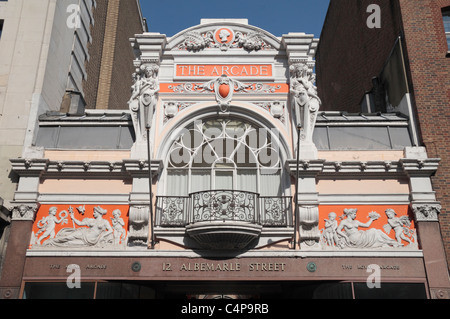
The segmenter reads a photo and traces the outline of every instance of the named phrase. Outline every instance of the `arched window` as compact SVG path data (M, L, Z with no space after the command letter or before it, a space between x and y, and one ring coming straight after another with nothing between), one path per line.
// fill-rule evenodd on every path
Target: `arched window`
M282 168L282 161L280 157L279 147L273 137L276 133L248 122L237 119L229 118L225 119L208 119L196 121L185 129L181 133L170 149L168 156L165 189L165 196L186 196L190 193L213 190L238 190L257 193L263 196L280 196L285 195L285 189L288 188L289 181Z

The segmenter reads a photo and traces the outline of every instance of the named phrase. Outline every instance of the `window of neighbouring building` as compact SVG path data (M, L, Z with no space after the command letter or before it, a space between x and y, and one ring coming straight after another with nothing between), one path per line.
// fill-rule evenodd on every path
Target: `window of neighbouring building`
M446 7L448 8L443 9L443 20L444 26L447 42L448 49L450 52L450 7Z

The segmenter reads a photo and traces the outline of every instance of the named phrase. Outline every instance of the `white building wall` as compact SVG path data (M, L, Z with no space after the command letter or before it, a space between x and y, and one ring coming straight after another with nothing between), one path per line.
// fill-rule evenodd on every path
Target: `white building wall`
M62 99L68 84L69 72L72 68L77 75L76 88L81 90L82 81L85 76L84 63L78 60L87 58L87 44L90 39L89 31L89 23L93 22L92 13L87 11L94 4L93 0L12 0L0 3L0 19L4 20L2 36L0 42L0 197L4 199L6 204L13 199L13 194L16 187L13 179L11 183L11 158L26 157L31 151L36 158L35 151L32 146L38 116L48 110L55 111L60 109ZM72 28L68 21L73 21L75 10L69 10L69 5L78 5L80 9L81 23L81 28ZM75 33L79 34L80 41L74 41ZM78 69L70 67L77 64ZM72 55L73 50L78 53Z

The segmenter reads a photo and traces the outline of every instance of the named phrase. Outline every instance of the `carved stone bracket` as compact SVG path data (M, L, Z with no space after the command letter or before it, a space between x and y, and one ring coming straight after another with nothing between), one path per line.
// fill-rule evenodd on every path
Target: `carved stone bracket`
M319 213L318 206L310 206L301 205L299 208L299 233L300 243L301 249L308 249L316 248L319 243L320 237L320 233L318 225L319 223Z
M431 222L429 221L435 222L439 221L438 216L441 210L441 205L437 203L416 203L411 205L413 211L417 222L426 221Z
M129 214L129 225L128 242L128 246L135 247L146 247L148 239L149 233L149 207L142 205L136 205L130 207Z

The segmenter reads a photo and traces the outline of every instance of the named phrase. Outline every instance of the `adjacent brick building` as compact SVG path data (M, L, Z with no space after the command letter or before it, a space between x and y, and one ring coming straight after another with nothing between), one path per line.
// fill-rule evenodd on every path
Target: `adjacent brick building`
M316 56L317 62L318 91L323 101L323 110L355 112L399 112L413 121L411 129L418 146L425 146L429 158L440 158L439 168L432 180L437 199L442 205L440 216L440 226L448 261L450 256L450 200L449 196L450 166L449 132L448 134L450 95L450 65L449 50L443 21L450 6L450 0L385 0L381 1L367 0L358 1L348 0L331 0ZM380 27L370 28L366 21L379 18L381 22ZM379 16L370 8L373 3L379 6Z

